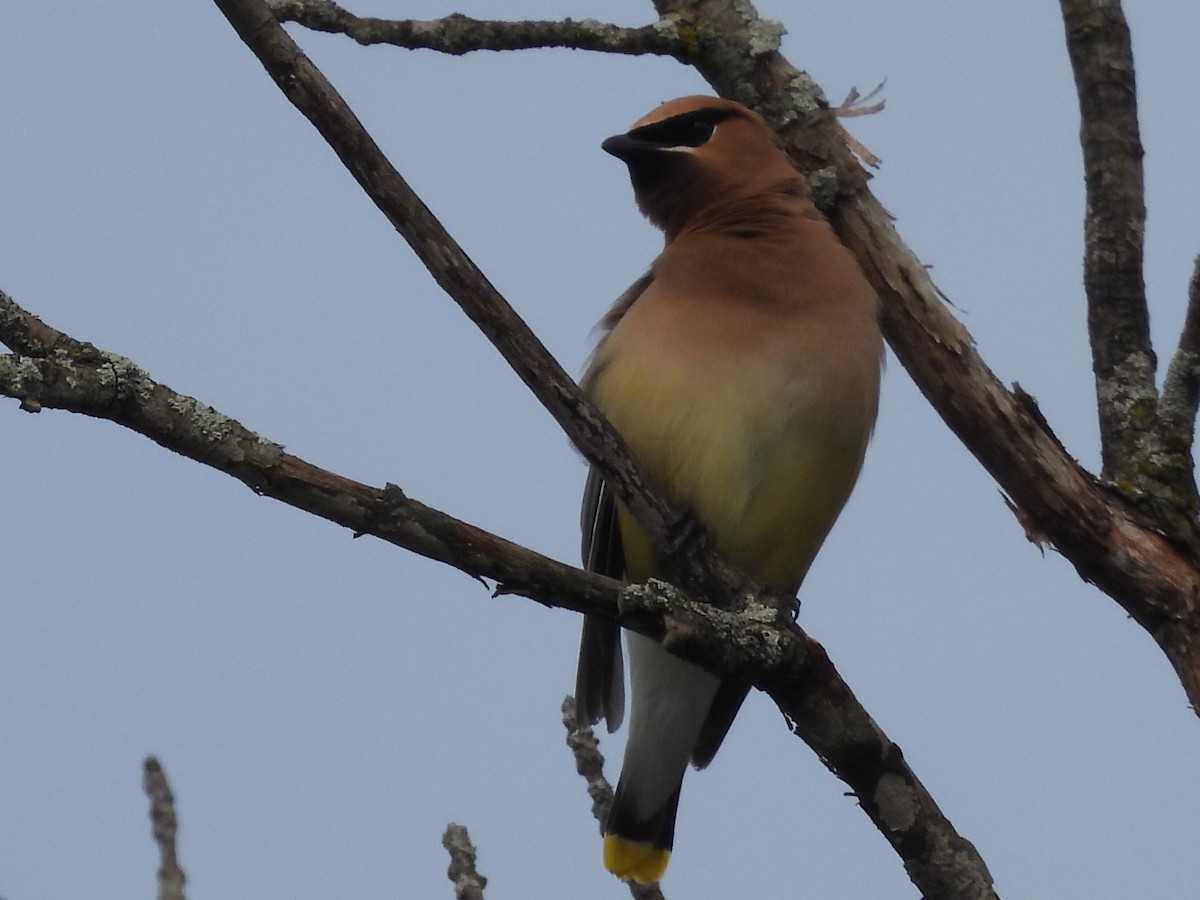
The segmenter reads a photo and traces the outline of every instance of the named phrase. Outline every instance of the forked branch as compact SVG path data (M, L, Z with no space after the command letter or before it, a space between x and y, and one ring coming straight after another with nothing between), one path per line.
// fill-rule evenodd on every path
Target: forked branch
M970 334L950 313L922 263L896 234L890 215L865 187L865 172L845 146L827 100L813 81L760 39L764 29L753 26L754 10L746 0L653 0L660 16L673 16L702 43L694 64L718 93L750 103L776 125L797 166L831 188L830 220L845 244L855 253L881 297L885 335L896 355L939 415L1001 486L1026 531L1040 543L1049 543L1073 564L1084 580L1095 584L1116 601L1154 637L1174 667L1194 710L1200 711L1200 553L1185 534L1195 524L1186 505L1176 507L1177 515L1139 508L1078 465L1053 434L1031 397L1003 386L976 351Z
M1142 158L1130 33L1119 3L1112 0L1061 0L1067 47L1074 73L1081 114L1081 136L1087 197L1085 224L1084 282L1088 303L1088 326L1096 385L1102 449L1102 477L1132 496L1147 488L1155 473L1146 471L1148 458L1157 451L1155 367L1143 273L1145 211Z
M279 22L294 22L312 30L345 35L363 45L386 44L408 49L428 49L452 55L462 55L470 52L555 48L589 50L631 55L659 55L680 56L686 53L686 44L670 31L651 26L624 28L592 19L552 21L508 21L482 20L459 14L452 14L437 20L398 20L356 16L331 0L270 0L270 6Z

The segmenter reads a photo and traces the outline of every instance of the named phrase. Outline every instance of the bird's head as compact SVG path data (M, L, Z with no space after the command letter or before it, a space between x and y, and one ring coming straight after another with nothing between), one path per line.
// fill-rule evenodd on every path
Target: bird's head
M781 183L794 184L801 181L768 126L756 113L733 101L704 96L690 96L668 101L638 120L628 132L606 139L601 148L627 164L639 207L652 223L665 230L669 241L694 215L711 207L773 189Z

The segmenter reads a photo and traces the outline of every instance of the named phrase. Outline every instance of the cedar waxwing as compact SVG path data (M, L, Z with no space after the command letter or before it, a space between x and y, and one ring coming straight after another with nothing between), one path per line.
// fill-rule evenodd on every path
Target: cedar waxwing
M876 296L858 265L808 198L807 188L762 118L737 103L709 97L687 97L665 103L601 147L627 164L639 208L665 235L665 249L601 322L605 331L583 379L584 387L661 489L698 518L717 553L764 585L795 592L857 479L876 415L882 355ZM604 830L603 855L605 866L621 879L648 883L660 879L669 859L682 781L689 760L700 768L712 760L749 689L746 684L723 681L673 656L645 636L627 633L631 686L631 722L621 776ZM655 549L647 536L592 470L583 501L583 556L587 568L636 583L659 573ZM576 693L579 722L592 725L604 717L611 732L623 720L624 692L619 628L590 616L584 621Z

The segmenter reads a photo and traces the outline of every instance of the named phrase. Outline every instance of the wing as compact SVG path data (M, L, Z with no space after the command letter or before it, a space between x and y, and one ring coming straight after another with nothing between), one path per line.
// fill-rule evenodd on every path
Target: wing
M575 695L577 720L582 725L593 725L604 718L611 733L622 724L624 708L623 660L619 626L613 621L585 615L582 633ZM619 579L625 578L624 556L617 524L615 499L606 483L595 469L590 469L584 492L581 517L583 563L588 570ZM692 753L692 761L699 769L707 766L721 745L749 690L749 684L742 682L724 681L719 688L707 715Z
M704 768L710 763L721 745L750 689L750 685L745 682L729 680L724 680L719 687L703 725L692 754L692 763L698 768Z
M575 693L577 721L582 725L594 725L603 717L610 732L621 725L624 709L623 662L619 626L613 621L585 615L582 632ZM581 519L583 564L587 570L620 579L625 575L624 557L617 525L615 498L595 468L589 470L582 503Z
M609 731L616 731L625 715L625 698L624 661L621 655L621 628L614 622L592 616L583 616L583 635L579 642L579 668L575 677L575 715L580 725L594 725L602 719L606 720ZM583 490L583 507L580 517L580 530L583 536L583 565L588 571L621 579L625 578L625 555L621 547L621 536L617 528L617 502L596 469L589 469L587 483ZM628 287L600 322L600 327L607 335L655 278L652 269ZM583 382L585 390L590 377L586 374Z

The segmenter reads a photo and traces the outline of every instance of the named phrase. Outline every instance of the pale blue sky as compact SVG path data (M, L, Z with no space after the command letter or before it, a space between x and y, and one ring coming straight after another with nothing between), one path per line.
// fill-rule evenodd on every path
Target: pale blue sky
M603 869L587 798L564 744L557 706L573 684L578 618L513 597L495 598L466 576L288 509L115 426L56 411L30 416L0 402L0 508L9 526L0 550L0 890L5 900L150 897L157 862L139 784L142 756L158 753L179 799L180 851L192 898L452 897L439 835L451 819L471 828L490 898L628 896ZM477 331L439 290L209 2L47 5L10 0L0 10L0 286L55 327L125 356L316 464L377 485L390 480L414 497L571 563L577 560L577 501L585 470L564 437ZM935 417L894 360L887 373L881 420L860 486L804 587L802 618L965 836L981 849L1005 898L1185 897L1200 877L1200 730L1171 669L1148 637L1059 557L1029 545L994 484ZM999 375L1033 393L1066 447L1091 469L1098 456L1080 274L1082 195L1075 100L1056 5L849 0L826 4L759 3L790 28L783 49L837 100L887 77L887 112L849 126L886 163L872 183ZM296 32L429 205L571 372L581 371L593 323L656 253L661 239L637 215L623 169L598 144L668 97L709 91L697 75L674 62L556 51L451 58ZM757 895L862 900L916 897L897 858L765 698L753 697L711 769L688 777L666 892L673 900ZM1200 187L1194 175L1200 6L1130 2L1147 154L1149 287L1160 357L1168 357L1200 235ZM653 17L647 2L379 2L355 11L395 16L603 17L634 25ZM615 778L620 737L603 740Z

